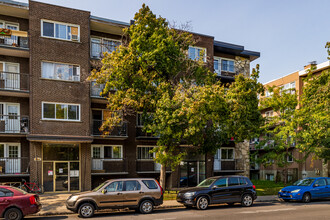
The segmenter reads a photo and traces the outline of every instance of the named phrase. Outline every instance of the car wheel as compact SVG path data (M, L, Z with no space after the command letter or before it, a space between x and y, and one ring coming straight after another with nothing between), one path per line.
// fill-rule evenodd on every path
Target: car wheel
M310 193L304 193L302 200L302 202L307 203L309 203L311 201L311 197Z
M94 214L94 210L95 210L94 206L90 203L86 203L82 204L79 208L79 212L78 210L79 216L80 216L84 218L89 218L93 216Z
M248 207L252 206L253 202L253 199L251 195L249 194L245 194L242 198L241 205L244 207Z
M154 207L153 202L149 200L145 200L141 202L139 207L139 211L143 214L148 214L152 212Z
M201 210L205 210L207 209L209 204L208 199L204 196L200 196L202 197L199 197L196 204L197 208L197 209Z
M4 217L7 220L18 220L22 219L23 216L22 215L21 211L19 209L15 208L11 208L9 209L5 212Z

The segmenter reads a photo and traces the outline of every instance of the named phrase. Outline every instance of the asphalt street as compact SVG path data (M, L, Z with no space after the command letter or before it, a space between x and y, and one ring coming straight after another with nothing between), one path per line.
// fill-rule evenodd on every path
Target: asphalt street
M208 210L202 211L194 209L177 208L167 209L159 209L148 215L139 214L132 211L119 211L108 213L96 213L92 219L108 219L121 220L126 219L149 220L163 220L190 219L188 220L197 219L211 219L246 220L261 220L282 219L288 220L292 219L307 220L316 220L320 219L325 220L330 220L330 200L325 201L316 201L306 204L295 202L283 203L278 202L274 203L268 202L256 202L252 207L246 208L241 207L239 204L233 206L223 205L210 206ZM58 216L26 217L30 220L34 219L38 220L47 219L53 220L58 219L82 219L75 215L64 215L62 216Z

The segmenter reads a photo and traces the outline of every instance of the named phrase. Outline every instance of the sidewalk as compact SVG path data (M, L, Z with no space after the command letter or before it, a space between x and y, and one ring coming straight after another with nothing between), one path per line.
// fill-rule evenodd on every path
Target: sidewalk
M40 199L43 207L42 208L40 212L34 215L42 216L53 215L57 215L72 214L74 213L66 209L65 203L66 199L72 194L60 194L56 193L58 194L46 194L40 195ZM163 204L160 206L155 208L157 209L166 208L183 207L183 205L179 203L175 200L164 200ZM257 202L274 202L278 201L278 200L277 196L273 195L275 196L259 196L256 201Z

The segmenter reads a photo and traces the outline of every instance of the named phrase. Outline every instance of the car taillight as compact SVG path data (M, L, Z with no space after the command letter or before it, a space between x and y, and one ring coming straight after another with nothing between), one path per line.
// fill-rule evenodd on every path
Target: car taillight
M30 203L31 205L36 204L36 200L35 196L32 196L28 199L30 199Z
M253 189L256 190L255 184L254 186L253 184Z
M161 190L161 195L163 195L163 189L158 181L156 180L157 183Z

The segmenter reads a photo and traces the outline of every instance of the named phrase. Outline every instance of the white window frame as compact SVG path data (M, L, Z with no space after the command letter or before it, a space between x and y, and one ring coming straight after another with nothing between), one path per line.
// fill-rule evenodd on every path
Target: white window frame
M47 38L60 40L74 42L80 42L80 25L79 25L68 23L61 22L49 20L43 19L41 19L41 37ZM72 40L72 32L71 34L70 32L70 37L71 39L67 39L57 38L56 35L56 27L55 29L56 24L62 25L66 25L66 32L67 32L67 28L68 26L73 27L77 27L78 29L78 39L76 40ZM43 22L52 23L54 24L54 37L46 36L43 35ZM67 38L67 33L66 35Z
M155 151L153 154L152 158L148 159L139 159L138 156L139 156L138 153L138 148L154 148L158 146L148 145L137 145L136 155L136 159L139 161L153 161L155 157Z
M42 79L53 80L59 81L74 82L80 82L80 77L81 73L80 69L80 65L76 64L65 63L57 62L42 60L41 63L41 77ZM77 74L78 80L69 80L63 79L49 78L43 77L43 63L50 63L55 65L58 64L72 66L76 66L77 68ZM72 79L74 79L73 73L72 75ZM55 71L54 74L56 74Z
M0 24L1 22L3 24L3 28L7 28L7 25L17 26L17 30L19 31L20 30L19 27L19 23L6 21L7 20L0 20Z
M123 145L114 145L108 144L110 145L91 145L91 158L94 159L99 159L105 161L122 161L123 159ZM120 150L121 154L121 158L104 158L104 147L111 147L111 152L113 156L113 147L120 147L121 151ZM94 158L93 155L93 148L96 147L100 148L100 158Z
M13 146L17 146L18 148L18 158L21 158L21 144L19 143L14 142L12 143L4 142L0 142L0 145L4 145L4 158L8 158L9 156L9 145ZM4 159L0 159L0 161L6 160ZM15 159L14 157L13 159Z
M233 147L221 147L220 150L220 160L223 161L234 161L235 159L235 148ZM222 159L222 150L226 150L224 149L229 150L227 149L233 150L233 158L231 159ZM228 158L228 155L227 156Z
M79 104L71 103L67 103L51 102L42 102L42 107L41 105L42 111L42 120L46 120L59 121L64 121L77 122L81 122L81 105ZM56 104L65 105L74 105L79 107L79 118L78 120L66 119L46 118L44 118L44 104L55 104L55 118L56 116Z
M123 41L119 40L110 38L106 38L98 36L91 36L90 43L90 54L91 58L96 58L100 59L102 57L100 56L98 57L92 56L92 44L93 46L92 41L93 39L97 39L100 40L101 50L100 52L103 53L102 50L102 45L104 45L103 41L105 40L110 41L112 41L119 42L121 46L122 42Z
M235 73L235 61L234 59L225 58L221 58L221 71L223 71L231 73ZM227 61L232 61L234 64L233 63L234 67L234 70L232 71L228 70L224 70L222 67L222 64L224 60Z
M189 56L189 49L191 48L200 49L204 50L203 62L206 62L207 54L207 49L203 47L193 46L189 46L188 51L188 58ZM200 54L196 54L196 53L195 51L195 56L196 58L200 56Z
M221 65L221 57L214 56L214 61L217 60L218 62L218 70L214 69L214 72L218 74L219 75L221 75L222 68L221 67L222 63ZM214 63L213 66L214 68Z
M265 97L269 98L267 97L272 97L273 93L274 92L270 92L267 90L266 89L265 96Z

